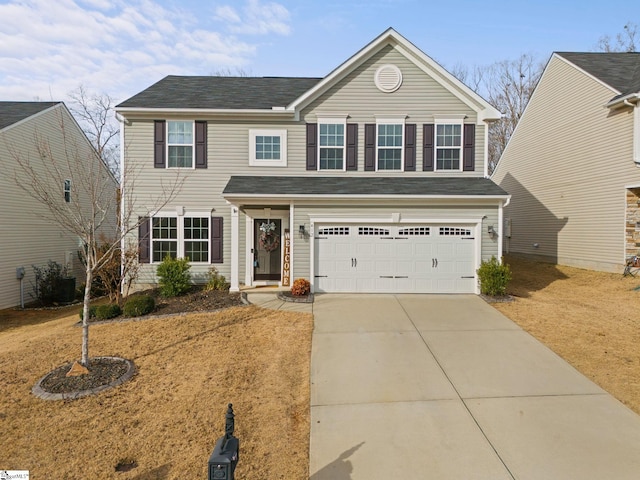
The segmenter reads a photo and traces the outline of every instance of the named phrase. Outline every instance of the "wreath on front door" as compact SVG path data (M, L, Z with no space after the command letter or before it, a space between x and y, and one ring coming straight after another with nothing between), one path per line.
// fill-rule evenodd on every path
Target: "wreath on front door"
M276 232L276 226L274 222L265 222L260 225L260 231L261 231L259 239L260 245L265 251L269 252L273 252L279 248L279 236Z

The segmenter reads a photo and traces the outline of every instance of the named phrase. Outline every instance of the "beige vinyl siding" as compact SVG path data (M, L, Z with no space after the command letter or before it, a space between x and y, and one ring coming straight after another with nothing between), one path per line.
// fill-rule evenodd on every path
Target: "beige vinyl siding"
M36 137L47 143L56 158L66 158L60 131L63 124L69 140L66 145L73 153L77 145L78 158L85 160L90 157L92 150L87 140L65 108L60 105L35 115L22 122L6 128L0 133L0 162L3 166L3 173L0 177L1 206L0 213L0 309L20 305L20 283L16 278L16 267L25 267L25 277L23 281L25 303L33 302L34 274L32 266L45 267L50 259L64 266L68 258L79 287L84 280L84 269L78 257L79 239L47 219L50 215L46 207L30 197L16 184L15 175L20 173L16 158L27 159L37 172L46 178L46 171L35 148ZM113 180L108 187L113 190L113 206L112 217L104 224L103 232L108 235L116 225L116 184ZM51 184L51 191L58 192L60 201L64 201L63 185ZM72 185L72 196L81 192L77 185Z
M423 135L422 125L426 123L434 123L434 117L461 114L467 115L463 123L477 123L477 116L476 112L395 49L389 46L361 65L304 109L301 117L308 123L316 123L318 114L337 113L349 114L348 123L359 123L358 136L358 172L362 174L373 174L377 172L364 172L364 123L376 123L376 116L406 116L405 123L417 125L417 134L416 171L407 174L435 176L440 175L475 176L484 174L485 124L476 125L475 146L475 172L422 172L423 151L422 153ZM375 85L374 76L377 69L384 64L393 64L400 68L403 78L401 87L393 93L382 93ZM380 172L376 174L394 174L391 172Z
M416 223L426 219L432 224L438 224L438 220L452 220L459 219L463 220L474 219L482 219L481 230L482 260L489 260L493 255L498 256L498 240L489 236L487 230L488 225L497 225L498 217L498 209L494 206L471 205L451 206L429 206L415 207L401 206L391 207L358 205L341 207L330 205L295 205L294 225L304 224L309 231L311 218L319 215L345 218L344 222L349 223L348 218L365 218L380 219L380 223L389 223L392 214L400 213L403 222L411 222L411 219L416 219ZM312 236L302 239L295 232L292 236L294 252L293 278L310 278L311 248Z
M634 166L632 155L633 112L628 108L612 111L604 106L615 95L613 91L561 59L554 56L550 62L492 178L513 196L511 203L505 210L505 218L512 218L512 237L504 243L505 251L535 256L563 264L609 271L620 270L624 258L625 185L640 182L640 169Z

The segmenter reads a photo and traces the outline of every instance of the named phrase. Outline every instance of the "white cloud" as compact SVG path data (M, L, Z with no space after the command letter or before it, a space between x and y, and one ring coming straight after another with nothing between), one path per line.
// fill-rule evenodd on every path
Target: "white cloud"
M250 0L239 17L231 6L216 9L217 20L227 23L230 34L212 30L204 15L162 6L156 1L144 0L10 0L0 5L0 100L65 99L68 93L82 84L90 90L107 93L119 101L126 99L168 74L203 75L225 68L244 68L256 54L256 45L240 38L241 33L288 34L288 11L277 4Z
M259 0L249 0L242 9L242 16L235 8L228 6L224 6L216 8L216 19L231 23L228 27L231 32L240 34L263 35L271 33L275 33L281 35L288 35L291 33L290 20L290 13L283 5L273 2L263 2Z

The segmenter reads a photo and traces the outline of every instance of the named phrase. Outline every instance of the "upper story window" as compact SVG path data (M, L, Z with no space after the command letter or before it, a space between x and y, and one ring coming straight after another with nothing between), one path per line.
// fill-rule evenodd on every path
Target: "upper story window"
M250 148L249 164L253 166L287 166L287 130L250 130L249 134Z
M66 203L70 203L71 193L71 181L70 179L66 179L65 178L63 187L64 195L64 199Z
M320 170L345 170L345 124L343 120L341 123L322 123L321 119L318 126L319 130L319 143L318 147L319 155L319 160L318 164Z
M167 121L167 155L169 168L192 168L194 163L194 122L190 121Z
M384 120L377 123L377 170L403 170L403 142L404 120Z
M462 124L438 124L436 127L436 170L461 170L462 132Z

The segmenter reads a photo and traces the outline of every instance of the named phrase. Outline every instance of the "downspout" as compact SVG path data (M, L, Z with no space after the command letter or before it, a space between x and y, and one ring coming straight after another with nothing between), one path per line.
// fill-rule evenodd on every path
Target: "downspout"
M124 189L125 173L124 175L125 167L125 155L124 157L125 149L124 147L125 143L125 127L126 119L120 114L117 111L115 114L116 118L119 123L120 135L120 184L119 188L120 192L120 217L119 221L121 240L120 238L121 258L121 277L124 273L125 238L125 227L124 223L125 201ZM120 290L120 294L124 295L124 291L125 281L121 281Z

